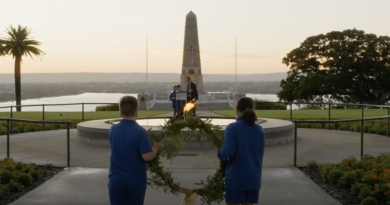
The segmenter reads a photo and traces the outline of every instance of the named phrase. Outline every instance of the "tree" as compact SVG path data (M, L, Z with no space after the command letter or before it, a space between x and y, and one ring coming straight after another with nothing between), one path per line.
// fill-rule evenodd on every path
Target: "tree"
M282 100L289 102L300 100L312 100L325 95L329 95L336 100L342 102L357 103L384 104L390 100L390 37L386 36L377 36L373 34L367 34L359 30L354 29L340 32L336 31L307 38L299 47L293 50L283 59L283 63L290 67L287 78L280 82L282 90L278 93L278 97Z
M5 48L6 44L5 44L3 39L0 38L0 57L4 55L5 55Z
M7 29L6 34L7 32L7 37L2 40L3 46L3 52L8 55L12 55L15 60L14 73L15 71L15 95L16 105L21 105L21 70L22 56L30 56L32 59L34 55L38 57L44 55L45 53L36 47L41 45L41 43L35 40L30 37L31 30L26 27L19 26L15 28L11 26ZM17 107L17 111L21 111L21 107Z

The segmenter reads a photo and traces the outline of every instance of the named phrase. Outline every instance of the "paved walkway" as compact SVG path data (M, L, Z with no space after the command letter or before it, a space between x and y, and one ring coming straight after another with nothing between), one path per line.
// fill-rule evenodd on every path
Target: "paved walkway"
M70 168L58 174L37 188L28 193L13 203L11 205L90 205L105 205L109 204L107 189L107 180L108 169L87 168L89 169L79 168ZM305 204L328 205L341 205L340 203L325 193L322 189L309 179L301 172L294 168L267 168L263 170L263 177L262 188L260 196L260 204L265 205L300 205ZM169 193L165 194L162 189L156 190L148 187L145 199L145 205L180 205L184 195L175 196ZM214 170L209 169L197 170L189 170L177 169L173 171L174 178L181 182L182 186L191 187L191 184L200 180L205 179L208 175L213 174ZM201 204L200 198L197 198L197 204Z
M33 205L38 204L42 205L83 204L108 204L107 187L107 178L110 152L110 148L81 144L77 142L77 130L71 130L71 168L61 172L51 179L13 203L20 205ZM297 169L291 168L293 164L293 153L294 143L285 145L266 147L264 161L263 187L261 193L261 204L315 204L324 205L339 204ZM321 163L338 163L342 159L348 156L360 156L360 133L327 130L305 129L298 129L298 165L305 165L308 161L313 159ZM11 157L18 161L33 162L41 164L51 163L57 166L66 166L66 131L61 129L56 131L37 132L12 135L10 145ZM213 150L199 151L186 151L194 156L178 156L171 161L163 160L164 167L171 169L175 178L185 186L189 186L214 172L218 160ZM364 153L377 154L389 151L390 143L390 138L384 136L364 134ZM171 194L166 194L161 190L153 190L149 188L147 192L146 203L151 205L158 204L165 205L180 204L183 196L178 197ZM0 158L6 157L6 136L0 136Z
M318 162L323 163L338 163L342 159L349 156L360 157L360 133L341 131L310 129L298 129L297 156L298 165L303 166L310 160L314 159ZM51 163L57 166L66 166L67 159L66 138L66 130L59 130L55 131L37 132L11 135L10 148L11 157L18 161L33 162L42 164ZM109 163L110 149L107 147L101 147L82 144L77 142L77 130L71 130L71 141L70 148L71 166L78 167L103 168L108 168ZM214 168L217 160L214 150L204 151L186 151L197 156L179 156L170 161L163 161L166 168L184 168L188 169L197 168ZM294 142L290 144L266 147L264 159L264 167L289 167L293 166L293 154ZM374 155L385 152L389 152L390 142L390 138L384 136L369 134L364 134L364 153L374 154ZM0 136L0 158L6 158L6 136Z

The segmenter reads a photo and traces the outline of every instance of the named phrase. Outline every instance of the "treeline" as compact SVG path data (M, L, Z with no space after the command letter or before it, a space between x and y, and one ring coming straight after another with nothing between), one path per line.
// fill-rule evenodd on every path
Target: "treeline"
M31 99L35 99L47 97L51 97L71 95L75 95L88 92L97 93L142 93L146 92L146 83L114 83L116 82L96 83L93 82L89 83L22 83L22 100ZM240 92L262 94L275 94L281 90L278 82L241 82L236 85ZM235 83L229 82L209 82L204 84L205 90L209 92L234 92L236 88ZM170 83L148 83L148 93L166 93L171 91L173 85L178 84L178 82L174 82ZM8 83L0 83L0 92L3 91L14 90L14 84ZM0 102L11 101L15 99L14 94L0 94Z

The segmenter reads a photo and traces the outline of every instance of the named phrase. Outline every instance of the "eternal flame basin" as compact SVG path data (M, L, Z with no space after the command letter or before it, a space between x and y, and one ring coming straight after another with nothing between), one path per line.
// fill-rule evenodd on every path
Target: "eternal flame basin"
M78 137L76 138L79 143L82 143L100 146L109 146L108 133L111 126L119 121L121 119L107 119L105 120L97 120L82 122L77 125L77 129ZM257 121L264 129L266 140L266 146L272 146L290 143L294 140L293 131L294 133L294 125L291 121L262 118ZM211 142L208 142L203 136L194 137L196 136L186 136L185 132L183 132L184 150L193 149L206 149L212 147ZM147 119L138 119L136 122L147 130L151 129L152 132L160 132L160 126L163 125L169 118L149 118ZM212 124L220 126L223 131L229 123L235 122L235 118L200 118L203 120L210 119Z

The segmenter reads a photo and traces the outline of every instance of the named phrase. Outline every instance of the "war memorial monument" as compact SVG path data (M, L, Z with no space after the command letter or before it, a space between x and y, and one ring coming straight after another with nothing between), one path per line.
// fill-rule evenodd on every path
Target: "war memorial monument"
M180 80L182 87L186 87L186 78L190 77L197 86L200 100L196 101L197 110L235 109L235 101L246 94L238 93L207 93L204 90L200 57L198 32L196 15L192 11L187 14L186 19L185 33L183 51L183 60L181 78ZM119 119L107 119L105 120L97 120L84 122L77 124L78 142L83 143L105 146L110 146L107 137L111 125L119 121ZM291 143L293 140L293 134L294 126L292 122L283 120L273 119L259 119L258 121L262 126L266 134L266 146L270 146ZM138 94L139 110L171 110L171 103L168 98L168 94ZM140 119L136 121L146 129L155 132L160 132L162 124L171 118L167 116L157 116L145 119ZM203 140L202 136L195 137L182 135L185 142L183 149L187 150L198 149L209 149L212 143ZM219 126L223 129L229 124L235 121L235 118L209 116L201 115L199 119L211 119L211 123Z
M202 72L200 52L199 33L198 34L197 17L191 10L186 17L183 50L183 57L180 80L180 84L184 89L187 85L186 80L187 76L191 78L192 82L196 84L199 94L199 98L196 103L197 110L230 109L235 108L235 101L241 97L245 96L245 94L239 93L208 93L204 88ZM138 95L139 105L140 110L171 110L171 103L169 100L169 94L144 93Z

